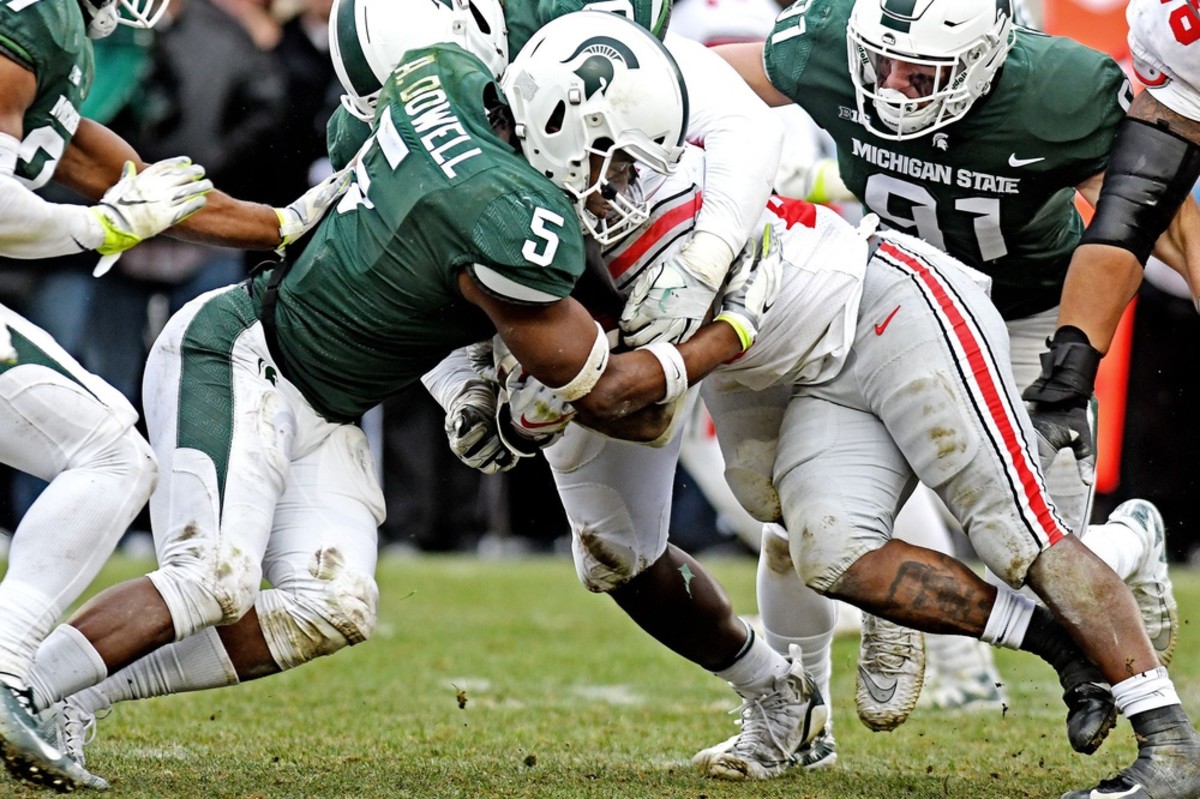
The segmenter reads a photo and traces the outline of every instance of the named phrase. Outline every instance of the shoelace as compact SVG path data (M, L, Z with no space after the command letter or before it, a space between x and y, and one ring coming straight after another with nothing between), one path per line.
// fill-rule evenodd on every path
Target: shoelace
M890 677L898 677L903 670L904 665L916 655L916 646L910 633L903 628L893 624L876 622L873 626L867 659L868 669Z
M740 713L741 717L738 723L743 728L733 750L742 753L759 750L766 739L774 748L774 752L781 755L785 759L791 756L786 747L780 740L770 720L771 712L788 706L795 701L788 696L791 692L789 678L783 677L783 687L771 692L750 698L744 698L740 707L729 712Z
M84 748L94 741L98 733L97 721L106 717L111 713L111 708L97 713L92 713L68 702L62 709L64 745L68 750L67 754L82 765L84 761Z

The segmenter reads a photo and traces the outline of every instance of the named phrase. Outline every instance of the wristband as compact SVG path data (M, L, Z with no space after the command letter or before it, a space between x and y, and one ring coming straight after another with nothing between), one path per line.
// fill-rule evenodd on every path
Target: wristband
M728 311L723 311L714 318L714 321L722 321L728 323L734 330L737 335L742 348L743 353L750 348L754 341L755 337L751 331L752 329L745 318L738 314Z
M687 370L682 355L674 345L667 342L659 341L647 345L638 349L651 353L658 360L664 375L666 386L666 396L656 404L666 404L672 402L685 394L688 388Z
M574 402L587 395L594 387L605 370L609 356L609 345L607 337L601 325L596 323L597 336L593 343L592 348L586 361L579 373L564 386L551 389L567 402Z

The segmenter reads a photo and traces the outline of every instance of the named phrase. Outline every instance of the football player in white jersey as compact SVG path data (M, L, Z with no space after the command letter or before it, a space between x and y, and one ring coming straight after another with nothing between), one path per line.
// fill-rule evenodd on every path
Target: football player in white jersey
M1053 665L1066 689L1101 677L1111 683L1117 707L1129 718L1138 737L1139 759L1115 781L1067 794L1072 799L1099 796L1195 797L1200 793L1200 742L1144 629L1135 600L1117 575L1068 531L1046 491L1033 431L1008 365L1006 326L983 289L987 279L922 241L894 232L873 233L870 224L855 230L826 208L775 197L765 216L785 263L779 296L761 319L756 347L706 378L701 387L729 465L757 472L778 490L775 500L792 535L790 556L774 568L799 571L811 587L909 627L962 635L1038 654ZM593 552L645 553L643 545L627 537L629 521L662 510L665 496L646 489L672 453L604 457L622 445L573 426L548 450L573 527L585 520L596 525L576 532L576 562L585 580L611 577L612 560L589 562L578 541L587 535ZM996 588L950 557L891 538L894 515L918 480L932 486L962 525L982 559L1007 585ZM785 749L799 737L764 710L744 714L740 735L696 755L704 773L734 779L768 776L785 768L798 752ZM605 253L615 276L653 267L654 254L669 257L671 239L685 229L693 198L677 186L659 189L648 179L646 189L661 199L643 234ZM1013 589L1028 584L1046 604L1042 607ZM689 176L682 168L671 180Z
M38 258L93 250L102 256L96 272L101 274L122 252L178 223L175 234L232 246L271 249L304 232L337 191L306 197L287 210L236 201L213 190L200 167L181 157L147 166L123 140L77 111L94 81L91 39L107 35L120 23L145 28L157 22L167 4L150 0L70 0L66 2L0 3L0 246L0 256ZM55 622L88 585L150 495L157 473L154 455L134 426L138 413L119 393L82 367L48 335L9 308L0 306L0 462L49 481L49 486L18 523L0 590L0 756L15 775L64 790L80 785L102 785L34 733L27 682L35 652ZM99 203L94 206L51 204L33 192L52 179Z
M1082 463L1094 463L1095 451L1085 412L1100 359L1107 351L1123 311L1140 286L1151 247L1168 225L1178 226L1182 240L1180 248L1189 265L1187 279L1195 304L1200 312L1200 212L1186 199L1200 177L1200 10L1191 0L1131 0L1128 6L1129 42L1136 76L1145 86L1120 124L1094 216L1073 255L1064 284L1056 331L1044 358L1042 375L1026 394L1035 424L1052 449L1071 448ZM1185 219L1172 222L1177 212Z

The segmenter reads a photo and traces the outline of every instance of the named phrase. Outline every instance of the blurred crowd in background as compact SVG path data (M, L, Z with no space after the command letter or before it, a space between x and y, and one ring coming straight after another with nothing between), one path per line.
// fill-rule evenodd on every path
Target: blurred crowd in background
M184 153L204 166L216 185L239 198L283 205L328 174L324 127L342 92L328 55L329 0L173 0L167 18L153 31L125 28L96 43L96 84L82 111L127 138L148 162ZM446 446L442 409L419 384L363 418L381 471L389 511L379 542L389 552L477 552L487 557L567 550L570 531L547 466L539 455L505 474L485 476L462 465ZM0 300L45 329L86 367L119 389L139 407L143 357L167 318L190 299L207 290L241 280L264 255L186 243L163 237L138 245L102 280L93 279L94 253L39 262L0 260ZM1107 360L1127 359L1128 375L1109 390L1125 400L1124 414L1113 420L1116 444L1099 454L1109 464L1095 501L1094 516L1102 519L1119 503L1134 496L1153 500L1166 518L1171 558L1200 564L1200 512L1189 500L1200 478L1175 440L1200 441L1200 388L1187 372L1200 337L1200 318L1174 274L1152 265L1130 316L1128 348ZM763 38L780 8L774 0L675 0L672 30L708 44ZM751 552L734 531L737 523L718 514L683 465L676 476L671 535L677 545L691 552ZM781 192L790 166L830 155L828 143L797 107L789 107L790 143L781 168ZM12 529L43 486L34 478L0 468L0 530ZM145 514L125 538L128 552L152 553ZM1053 0L1024 4L1031 25L1049 24ZM1092 44L1120 58L1123 34ZM688 435L701 440L710 433L701 415ZM48 200L69 201L60 187L44 189Z

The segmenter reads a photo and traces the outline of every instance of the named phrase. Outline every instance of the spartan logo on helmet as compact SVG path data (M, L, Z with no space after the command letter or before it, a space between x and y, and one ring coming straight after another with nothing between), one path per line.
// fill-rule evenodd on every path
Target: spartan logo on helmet
M616 72L614 61L621 60L628 68L635 69L640 66L636 55L631 48L618 40L605 36L597 36L581 44L563 63L570 63L586 53L587 57L574 72L583 81L585 97L590 98L598 92L602 93L611 85Z

